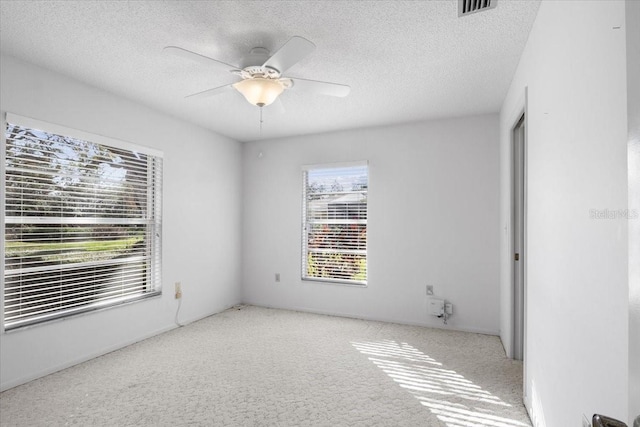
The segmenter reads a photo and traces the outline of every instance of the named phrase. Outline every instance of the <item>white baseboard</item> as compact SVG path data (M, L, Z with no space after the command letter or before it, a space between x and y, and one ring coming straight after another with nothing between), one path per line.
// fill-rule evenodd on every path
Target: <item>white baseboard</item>
M499 331L487 330L478 328L461 326L437 325L429 324L425 322L414 322L401 319L389 318L382 316L370 316L354 315L350 313L344 313L331 310L320 310L312 308L296 306L272 305L248 300L244 300L242 304L252 305L260 307L289 310L317 314L356 319L385 322L405 325L426 327L447 330L482 334L487 335L499 336Z

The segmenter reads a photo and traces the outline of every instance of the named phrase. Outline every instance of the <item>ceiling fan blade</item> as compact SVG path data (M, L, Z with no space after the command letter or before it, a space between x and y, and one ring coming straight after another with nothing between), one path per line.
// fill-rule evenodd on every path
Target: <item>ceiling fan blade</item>
M263 67L267 67L275 69L282 74L289 68L297 63L309 54L315 49L315 45L310 41L299 36L295 36L291 38L277 51L263 64Z
M303 90L309 92L338 97L346 97L350 92L350 86L341 84L319 81L296 78L291 78L293 84L291 88L293 90Z
M169 54L184 58L191 60L197 61L203 64L208 66L213 65L223 69L227 71L233 71L239 68L235 66L194 52L178 47L174 46L168 46L163 48L163 52Z
M189 95L184 98L199 99L206 98L220 94L228 91L234 89L231 84L226 85L206 90Z

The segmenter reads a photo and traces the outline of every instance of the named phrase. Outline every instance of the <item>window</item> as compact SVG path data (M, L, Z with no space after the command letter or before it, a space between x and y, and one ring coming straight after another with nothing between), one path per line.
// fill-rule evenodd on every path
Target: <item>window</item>
M13 115L7 114L3 165L4 233L3 250L4 326L6 330L160 294L162 154L153 150Z
M304 168L303 224L302 279L358 284L367 284L367 213L368 167L366 161L354 164L327 166L313 166Z

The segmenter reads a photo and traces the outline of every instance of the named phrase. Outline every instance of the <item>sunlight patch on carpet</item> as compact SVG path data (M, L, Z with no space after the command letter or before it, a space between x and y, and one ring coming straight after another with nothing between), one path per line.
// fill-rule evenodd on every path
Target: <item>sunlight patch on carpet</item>
M468 379L454 370L445 368L443 364L406 343L389 340L350 343L363 354L398 384L413 395L441 421L448 427L468 427L475 426L498 427L526 427L530 425L502 415L502 411L512 406Z

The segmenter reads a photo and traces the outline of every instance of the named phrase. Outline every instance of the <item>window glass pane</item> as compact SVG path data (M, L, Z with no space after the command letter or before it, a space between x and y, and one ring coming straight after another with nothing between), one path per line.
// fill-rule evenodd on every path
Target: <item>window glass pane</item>
M162 161L160 157L58 134L12 123L7 120L4 174L5 181L4 268L4 327L9 329L154 295L160 291L160 213Z
M303 244L302 275L303 279L315 279L360 284L366 284L367 276L367 213L368 167L364 165L343 167L328 167L310 168L304 172Z

